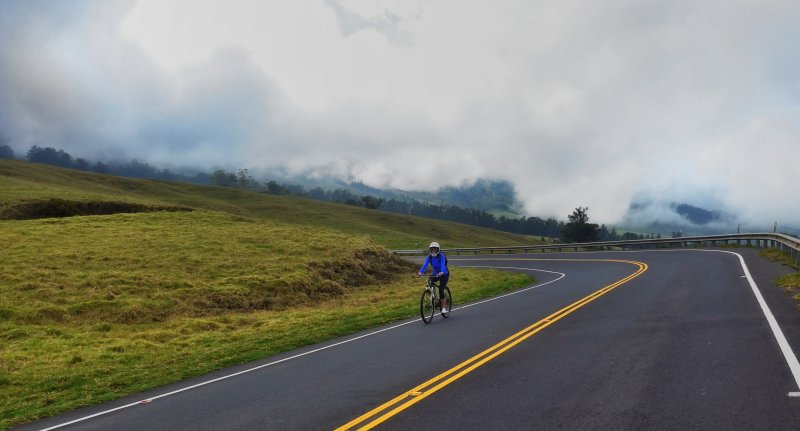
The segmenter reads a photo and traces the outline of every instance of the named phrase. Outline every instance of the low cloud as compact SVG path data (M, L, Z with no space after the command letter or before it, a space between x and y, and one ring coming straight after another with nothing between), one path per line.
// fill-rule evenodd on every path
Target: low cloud
M406 2L308 1L283 5L242 0L221 5L215 2L80 1L52 4L15 0L0 2L0 137L22 155L32 145L57 147L86 158L133 158L169 166L244 168L316 175L329 174L375 186L421 189L467 184L481 177L511 181L530 215L565 217L577 206L589 206L593 222L623 223L632 202L651 200L654 218L672 217L669 204L677 202L734 214L739 222L762 228L774 223L800 224L792 175L798 160L800 98L799 5L790 1L769 1L751 5L723 2L617 0L596 5L578 1ZM186 24L203 23L202 33Z

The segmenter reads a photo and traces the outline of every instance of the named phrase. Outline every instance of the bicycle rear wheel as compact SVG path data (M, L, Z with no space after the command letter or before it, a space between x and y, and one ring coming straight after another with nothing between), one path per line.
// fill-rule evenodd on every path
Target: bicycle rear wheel
M448 317L452 307L452 299L451 292L449 288L450 287L445 287L444 290L444 295L446 299L446 303L445 307L440 310L441 312L442 317L446 318Z
M424 323L427 324L431 322L435 312L435 306L432 295L430 291L426 289L422 294L420 301L420 311L421 317Z

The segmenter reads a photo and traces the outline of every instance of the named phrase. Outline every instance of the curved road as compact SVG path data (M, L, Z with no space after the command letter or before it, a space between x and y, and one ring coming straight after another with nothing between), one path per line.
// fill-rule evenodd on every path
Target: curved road
M123 399L25 425L18 429L113 430L149 430L356 429L363 427L391 430L422 429L592 429L743 429L800 430L800 374L791 361L800 351L800 311L788 294L770 284L770 279L788 270L756 256L753 250L734 250L744 256L753 279L776 321L771 326L737 255L724 251L693 250L476 256L448 256L452 266L494 267L531 272L539 284L515 293L454 310L449 319L436 318L427 326L417 318L269 358ZM778 326L787 341L781 348L773 327ZM458 296L458 278L456 274L450 286Z

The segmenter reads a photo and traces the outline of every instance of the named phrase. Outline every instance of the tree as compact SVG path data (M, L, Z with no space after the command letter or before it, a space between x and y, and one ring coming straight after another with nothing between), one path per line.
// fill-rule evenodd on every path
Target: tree
M76 158L75 163L75 168L79 170L85 171L89 171L90 169L90 165L88 161L82 158Z
M565 242L590 242L597 241L599 230L598 224L589 223L588 207L579 207L574 210L572 214L568 216L569 222L565 224L562 232Z
M95 165L91 168L91 170L97 173L104 173L102 174L108 173L109 169L108 165L100 161L97 161Z
M72 167L73 163L71 155L63 151L48 147L42 148L35 145L28 150L27 157L29 161L33 162L49 164L64 167Z
M362 196L361 199L363 206L368 209L374 209L372 210L378 209L382 205L385 200L384 199L376 198L372 196Z
M640 239L638 234L630 232L625 232L622 236L622 240L636 240Z
M249 174L248 169L239 169L237 175L237 180L238 188L242 189L246 189L250 187L254 182L253 178Z
M235 174L227 172L223 170L218 170L213 172L209 178L209 181L212 185L224 187L235 187L238 183L238 178Z
M13 159L15 158L13 150L11 149L9 145L0 145L0 159Z
M285 188L276 182L276 181L273 180L266 183L266 192L270 194L278 195L287 194Z

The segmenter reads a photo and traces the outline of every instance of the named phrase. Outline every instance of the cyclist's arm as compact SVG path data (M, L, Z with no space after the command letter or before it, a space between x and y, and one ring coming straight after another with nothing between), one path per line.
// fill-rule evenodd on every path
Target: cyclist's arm
M443 252L440 252L440 260L441 264L440 268L441 272L445 274L445 275L449 275L449 270L448 272L447 266L444 262L446 261L446 258Z
M423 274L426 270L428 266L430 263L431 256L429 254L426 258L422 267L419 271L419 274Z

